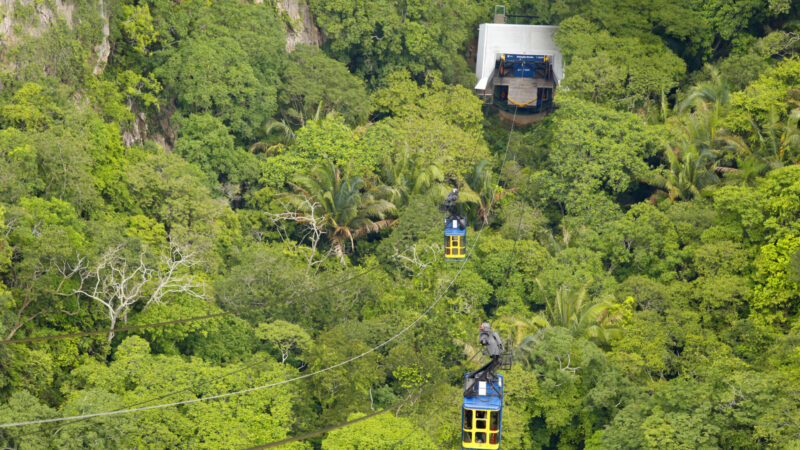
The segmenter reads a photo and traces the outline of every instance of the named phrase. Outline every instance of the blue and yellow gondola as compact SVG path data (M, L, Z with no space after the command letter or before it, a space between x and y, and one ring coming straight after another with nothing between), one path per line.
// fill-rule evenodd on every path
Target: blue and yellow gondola
M464 217L452 216L445 220L444 239L445 250L444 255L445 261L458 262L462 262L466 260L466 221Z
M497 375L492 381L478 381L474 395L470 397L464 396L462 411L462 434L461 449L466 450L482 450L486 449L495 450L500 449L502 424L503 388L503 375Z

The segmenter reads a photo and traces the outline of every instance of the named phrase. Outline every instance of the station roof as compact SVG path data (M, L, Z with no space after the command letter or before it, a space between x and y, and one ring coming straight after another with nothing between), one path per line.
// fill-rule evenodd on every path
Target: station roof
M552 38L558 26L486 23L480 25L476 69L476 75L479 81L475 87L476 91L486 89L494 71L496 62L500 54L508 53L530 55L547 55L551 57L556 85L563 77L563 59L560 51Z

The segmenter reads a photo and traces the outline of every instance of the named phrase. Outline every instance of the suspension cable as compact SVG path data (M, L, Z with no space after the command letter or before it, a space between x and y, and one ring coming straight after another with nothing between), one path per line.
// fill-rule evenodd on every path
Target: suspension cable
M107 416L144 411L182 405L223 398L257 391L286 384L320 374L348 364L384 347L404 334L421 320L435 307L454 284L462 272L470 256L477 246L481 234L485 228L486 222L482 220L482 224L468 253L467 258L463 261L455 275L450 281L447 286L423 312L413 321L387 340L359 354L341 362L325 368L281 381L231 392L169 403L88 414L0 424L0 428L6 428L57 422ZM499 172L498 181L495 185L490 200L494 199L507 158L511 137L513 133L517 109L515 107L514 119L512 123L501 167ZM486 218L490 214L492 205L491 200L487 209Z
M248 448L247 450L251 450L271 448L306 439L330 432L356 423L370 418L391 410L399 408L408 402L413 397L409 396L408 398L390 407L374 412L362 417L336 425L330 426L322 429L307 433L301 435ZM425 389L417 395L415 399L421 398L423 394L445 383L438 383ZM392 448L394 448L408 438L416 430L412 429L408 434L395 444ZM461 364L462 368L471 362L481 352L480 350L465 362Z
M164 394L141 401L126 405L116 411L133 408L170 397L177 394L189 391L196 388L228 377L255 367L266 362L268 358L259 358L241 367L212 378L192 384L187 387L181 389L168 392ZM306 295L314 293L320 290L343 285L368 273L378 266L373 266L366 271L340 282L329 284L324 287L309 291ZM75 418L63 426L67 426L78 423L88 418ZM298 294L295 293L288 298L292 298ZM36 434L34 433L23 434L22 436L26 436L30 434Z

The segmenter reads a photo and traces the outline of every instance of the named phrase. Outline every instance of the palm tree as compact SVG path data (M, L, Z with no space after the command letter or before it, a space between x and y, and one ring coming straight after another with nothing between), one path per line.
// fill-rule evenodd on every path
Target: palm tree
M461 202L474 204L477 209L475 212L477 217L484 225L488 224L489 216L493 207L506 195L518 191L514 188L505 190L497 186L497 182L491 169L491 163L488 161L481 161L475 167L473 171L459 191L459 201Z
M291 204L301 211L307 208L309 203L319 205L323 212L323 224L330 239L332 250L344 265L348 241L351 249L354 249L354 240L367 234L394 225L395 219L386 219L386 215L396 209L393 203L377 198L369 192L364 192L364 180L360 177L343 178L338 167L331 162L326 162L311 170L310 175L298 177L293 185L296 193L286 195Z
M690 109L700 110L705 109L712 109L721 114L727 107L729 103L729 99L730 89L716 68L708 64L704 67L710 73L710 80L702 82L692 87L687 96L678 106L678 110L682 113Z
M271 120L264 124L261 129L262 140L259 141L250 146L249 151L254 154L257 151L262 151L266 154L271 154L278 145L288 145L295 141L295 134L289 125L284 121ZM269 139L276 131L283 134L283 143L280 143L272 145L268 143Z
M422 194L441 185L444 178L443 173L436 163L425 163L420 155L410 155L407 149L396 155L394 159L387 156L384 160L380 173L380 177L390 201L399 207L406 204L411 196L417 194Z
M671 200L682 199L690 199L699 195L704 188L719 182L719 178L715 173L716 164L714 160L714 154L708 149L701 151L694 145L683 139L675 148L667 147L665 152L668 160L669 167L664 175L657 174L652 176L650 183L665 190L667 195Z
M780 168L787 164L792 164L800 162L800 129L798 125L800 121L800 108L796 108L790 112L785 122L781 122L776 111L772 109L768 116L768 125L761 127L751 116L749 120L753 133L755 145L751 146L746 140L738 136L725 138L730 147L736 150L737 156L737 168L729 171L731 178L751 185L757 176L761 176L770 170Z
M796 163L800 157L800 130L797 125L800 120L800 107L791 111L785 122L781 122L775 109L770 110L768 117L768 125L761 127L754 120L750 120L754 135L757 140L758 147L750 153L758 153L764 156L768 164L773 168L779 168L786 164Z
M588 282L576 291L563 284L557 291L555 297L547 298L545 309L538 317L546 323L546 327L561 327L569 329L573 336L581 336L597 340L602 343L608 342L609 333L605 326L609 309L613 304L608 300L592 300L588 294L588 287L592 282ZM544 291L540 282L536 280L540 290Z
M515 347L521 344L525 338L534 334L542 328L547 327L548 323L544 318L539 315L535 315L530 317L510 316L506 316L500 317L492 323L492 327L503 336L510 336L511 341Z
M549 328L558 327L566 328L574 337L583 337L593 340L599 344L606 345L611 337L618 331L613 324L617 318L610 315L612 304L611 299L590 299L588 291L591 282L587 282L579 290L573 290L563 284L557 291L554 297L546 296L546 308L531 318L521 319L500 318L500 322L513 331L515 345L514 350L516 360L528 361L527 357L532 352L533 348L542 337L545 330ZM536 283L544 294L544 289L541 283L537 278Z
M736 137L731 135L725 127L723 120L727 113L729 106L730 90L716 68L707 64L706 69L710 74L710 80L698 84L691 88L686 98L677 107L678 113L689 113L681 118L670 121L674 127L681 131L685 138L702 153L710 150L718 158L724 157L730 150L737 150L737 146L731 144Z

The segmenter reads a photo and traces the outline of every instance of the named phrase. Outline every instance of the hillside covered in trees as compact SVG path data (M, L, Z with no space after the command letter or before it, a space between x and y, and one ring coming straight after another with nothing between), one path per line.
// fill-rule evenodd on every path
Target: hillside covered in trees
M307 449L458 448L463 374L481 364L476 328L485 320L514 344L514 366L505 373L503 448L800 448L800 5L788 0L514 0L505 4L510 12L537 16L536 23L560 25L556 38L567 64L554 111L538 124L515 129L472 93L477 24L491 21L493 2L452 0L213 0L1 0L0 5L0 344L0 443L5 448L242 448L296 436L397 405L391 412L288 446ZM464 265L443 262L441 200L456 185L469 220L470 257ZM84 419L4 427L10 424L189 401L264 386L241 395Z

